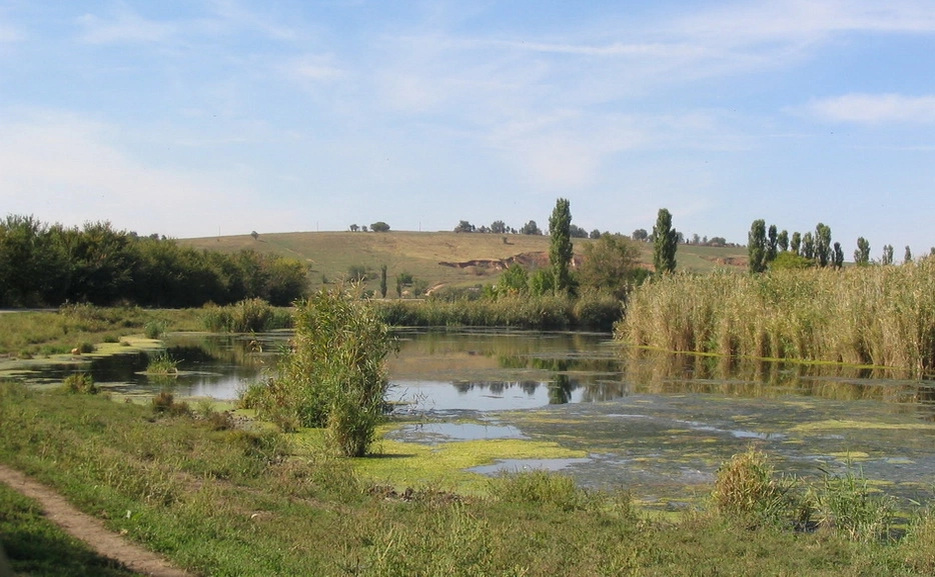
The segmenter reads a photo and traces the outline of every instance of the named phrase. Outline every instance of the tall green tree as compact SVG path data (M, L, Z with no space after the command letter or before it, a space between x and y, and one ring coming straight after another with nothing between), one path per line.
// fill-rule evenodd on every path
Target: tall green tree
M760 273L765 271L767 267L767 248L766 227L764 219L758 219L753 221L748 237L748 264L750 273Z
M670 212L665 208L661 208L658 212L656 224L653 229L653 238L654 248L653 263L657 274L663 274L675 272L676 264L676 256L678 237L678 233L672 226L672 217Z
M912 256L911 250L909 245L905 246L904 258L903 263L906 264L911 263L913 259Z
M795 255L800 255L801 244L802 240L800 232L793 232L790 243L790 249Z
M870 245L868 240L861 236L857 240L857 248L854 253L854 262L858 265L867 265L870 261Z
M787 230L782 230L778 236L777 243L779 251L782 252L789 250L789 234Z
M766 262L768 263L774 261L778 252L778 233L776 225L770 225L768 230L767 241Z
M387 290L387 265L383 264L381 267L381 275L380 288L381 298L386 298Z
M886 244L883 248L882 265L889 265L893 264L894 260L894 249L892 245Z
M801 255L810 260L815 258L815 240L813 234L810 232L806 232L802 237Z
M554 287L556 292L568 293L573 290L569 268L573 252L573 247L570 234L571 221L570 202L566 199L560 197L557 201L549 220L550 246L550 263L554 278Z
M831 237L831 228L821 222L817 224L815 234L815 256L820 267L827 267L831 262L833 258L833 251Z
M833 264L834 268L839 269L843 267L844 259L844 254L840 242L835 242L833 246Z

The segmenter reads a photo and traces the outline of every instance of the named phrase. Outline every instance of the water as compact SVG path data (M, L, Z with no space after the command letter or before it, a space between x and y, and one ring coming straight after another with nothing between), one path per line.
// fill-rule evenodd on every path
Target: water
M418 421L392 431L390 438L428 444L484 439L521 439L553 441L588 454L586 458L549 460L507 460L474 470L484 473L531 468L563 471L589 487L629 487L642 501L678 507L709 490L719 463L753 445L769 453L779 471L815 478L823 470L843 472L847 466L856 467L888 493L907 499L929 499L935 476L935 387L928 381L908 379L897 372L840 367L731 360L701 356L657 354L624 349L603 334L478 331L400 331L400 353L388 360L394 414ZM64 368L33 363L15 368L17 377L32 383L60 382L67 373L86 369L100 386L129 395L148 395L167 387L178 396L205 396L233 400L246 386L274 370L280 348L288 342L288 333L274 333L250 336L174 335L167 342L170 355L179 362L180 376L168 379L143 374L147 359L144 352L78 361Z

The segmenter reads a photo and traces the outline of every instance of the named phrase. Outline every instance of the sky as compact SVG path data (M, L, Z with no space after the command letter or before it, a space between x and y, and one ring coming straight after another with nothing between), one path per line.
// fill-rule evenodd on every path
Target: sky
M613 232L651 231L659 208L668 208L678 231L744 244L753 219L803 233L824 222L850 259L859 235L870 240L872 257L880 258L884 243L926 254L935 241L935 59L935 3L930 0L613 1L161 0L0 0L0 215L31 215L43 222L77 226L107 220L117 229L179 238L338 229L384 221L394 230L451 230L463 219L479 227L500 220L517 229L534 219L544 230L557 198L568 198L576 226Z

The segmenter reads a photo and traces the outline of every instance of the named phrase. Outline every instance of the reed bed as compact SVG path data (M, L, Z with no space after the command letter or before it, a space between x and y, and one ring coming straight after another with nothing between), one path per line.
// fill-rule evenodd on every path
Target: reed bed
M626 317L614 327L617 338L630 344L676 351L692 351L723 355L807 360L905 368L917 377L935 370L935 259L925 259L900 266L853 267L841 270L826 269L782 270L754 276L719 271L707 276L680 274L667 276L637 288L629 298Z

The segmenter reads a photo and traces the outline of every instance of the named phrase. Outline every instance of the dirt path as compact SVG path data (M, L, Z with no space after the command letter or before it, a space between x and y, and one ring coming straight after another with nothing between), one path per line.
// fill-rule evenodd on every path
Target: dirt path
M192 577L192 575L171 565L168 561L158 555L139 546L108 530L101 521L77 509L54 491L16 470L0 464L0 482L4 483L26 496L39 502L48 519L60 526L68 533L90 545L99 554L119 562L135 572L155 577Z

